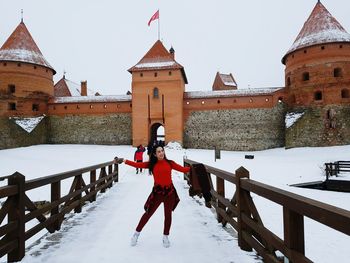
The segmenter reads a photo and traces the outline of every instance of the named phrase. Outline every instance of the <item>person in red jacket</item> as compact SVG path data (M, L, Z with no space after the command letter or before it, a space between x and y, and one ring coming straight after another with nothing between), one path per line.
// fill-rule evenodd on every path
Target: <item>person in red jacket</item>
M138 168L147 168L152 172L154 179L154 185L152 191L147 200L144 206L145 212L142 216L136 228L136 230L131 240L131 245L135 246L141 231L150 218L157 209L161 203L164 203L164 214L165 216L163 234L163 246L167 248L170 246L169 235L172 218L172 213L180 200L172 182L171 173L173 169L187 174L190 170L190 167L184 167L171 160L167 160L163 146L157 146L153 148L149 162L133 162L128 160L122 159L125 164ZM118 160L114 161L118 163Z
M134 154L134 161L137 162L143 162L143 153L145 152L145 148L144 148L141 143L141 145L138 146L137 149ZM142 172L142 168L137 168L136 169L136 174L138 174L139 170L140 169L141 174Z

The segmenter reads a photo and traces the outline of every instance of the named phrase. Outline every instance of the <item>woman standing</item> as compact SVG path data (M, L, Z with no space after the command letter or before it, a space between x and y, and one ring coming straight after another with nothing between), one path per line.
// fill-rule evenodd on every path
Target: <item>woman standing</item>
M145 212L142 216L136 228L136 230L131 240L131 245L135 246L141 231L150 218L157 209L161 203L164 203L164 213L165 217L163 233L163 247L170 247L170 242L168 238L170 230L172 217L172 213L180 200L172 182L171 173L172 169L185 173L190 172L190 167L182 167L173 161L166 158L163 146L157 146L153 148L152 153L148 162L140 162L138 163L123 159L121 160L126 164L138 168L147 168L152 172L154 179L154 185L152 191L147 200L144 206ZM115 160L116 163L119 160Z

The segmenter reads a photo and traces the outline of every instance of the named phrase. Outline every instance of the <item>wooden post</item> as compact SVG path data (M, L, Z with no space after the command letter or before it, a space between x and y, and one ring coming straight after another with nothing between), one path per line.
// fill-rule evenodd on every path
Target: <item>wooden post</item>
M59 182L52 183L51 186L51 203L52 203L60 199L61 195L61 181L57 181ZM52 223L52 225L53 229L58 230L59 230L61 225L61 221L62 220L58 219L56 221ZM59 205L51 209L51 217L59 213Z
M235 175L237 179L236 189L237 211L238 209L237 221L238 229L237 227L238 237L238 243L241 249L247 251L252 251L252 247L244 240L243 235L243 231L248 232L249 229L247 225L242 220L242 215L243 213L250 217L249 208L248 204L245 200L244 195L246 191L245 190L241 188L241 179L246 178L250 179L249 178L249 171L244 168L245 167L241 167L235 171Z
M111 174L112 174L112 170L113 168L112 164L108 166L108 175ZM110 189L113 185L113 180L111 180L111 182L108 186Z
M102 178L106 177L106 168L104 167L102 167L100 171L100 174L99 179ZM106 185L105 187L106 180L103 180L101 183L101 185L104 185L101 190L100 192L103 193L106 191Z
M292 250L296 251L304 255L305 255L304 229L304 225L303 216L285 207L283 207L283 211L284 231L284 242L286 246L287 247ZM292 262L293 259L289 259L290 261L288 262Z
M217 175L216 177L216 182L217 190L216 190L219 195L225 198L225 183L224 179L220 178ZM217 204L219 208L225 209L226 208L225 205L218 200L217 199ZM218 213L217 212L218 217L217 219L219 223L223 223L223 217Z
M8 223L12 222L17 221L18 224L16 229L5 236L8 237L8 240L18 240L18 247L10 252L8 254L8 262L12 262L21 261L25 254L25 207L24 203L25 187L25 177L17 172L8 178L8 185L17 185L18 189L18 193L14 196L9 198L13 198L13 207L9 210L8 215Z
M114 177L114 182L118 182L119 180L119 165L118 164L114 164L114 172L116 172L116 175Z
M82 187L82 174L76 176L77 183L76 184L75 190L80 190ZM82 204L81 201L77 207L75 207L74 212L76 213L80 213L82 210ZM82 196L82 193L78 194L74 199L75 200L81 200Z
M90 183L92 183L96 182L96 170L92 170L91 172L90 170ZM92 202L96 201L96 194L95 194L90 198L90 202ZM92 192L95 191L96 187L95 185L93 186L92 186L90 191Z

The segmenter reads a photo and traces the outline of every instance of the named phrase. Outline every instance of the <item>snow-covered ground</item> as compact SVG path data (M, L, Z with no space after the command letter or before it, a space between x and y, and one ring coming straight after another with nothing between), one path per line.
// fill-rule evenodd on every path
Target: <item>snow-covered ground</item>
M165 257L167 262L259 262L252 253L239 251L234 231L224 230L216 222L214 214L202 205L204 201L190 198L187 193L188 190L181 173L174 172L173 179L179 193L181 201L174 214L171 235L172 246L168 249L164 249L161 244L161 234L163 226L163 212L161 207L151 219L141 235L139 244L135 247L129 247L130 237L142 212L142 207L152 185L152 178L145 173L136 176L134 168L124 165L120 165L120 182L104 194L95 202L85 207L82 213L69 218L62 228L68 230L45 236L39 244L31 246L23 262L76 262L80 261L93 262L144 262L148 261L161 262ZM214 162L214 150L177 149L166 149L167 157L181 163L184 155L191 159L232 172L241 166L249 170L252 179L345 209L350 210L349 193L343 193L299 188L288 186L292 184L324 180L323 163L341 160L348 160L350 156L350 146L338 146L340 147L300 148L286 150L282 148L256 152L221 152L221 159ZM135 148L128 146L64 145L41 145L0 151L0 176L8 175L18 171L26 176L27 180L108 161L117 156L132 159ZM305 218L306 255L315 262L346 262L350 257L350 237L309 219ZM265 226L283 239L282 207L253 194L253 198ZM29 192L31 200L49 200L49 188ZM231 198L235 188L227 183L226 188L226 197ZM62 185L62 191L66 193L71 185L67 182ZM244 154L253 154L255 158L250 160L244 158ZM350 177L350 174L342 174L344 178Z

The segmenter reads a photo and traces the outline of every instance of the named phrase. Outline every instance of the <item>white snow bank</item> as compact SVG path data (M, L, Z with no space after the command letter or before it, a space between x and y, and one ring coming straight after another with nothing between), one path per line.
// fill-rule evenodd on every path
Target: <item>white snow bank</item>
M287 113L285 117L285 124L286 128L287 128L291 127L294 123L304 115L304 112L300 113L290 112L292 113Z
M40 116L38 117L23 118L21 117L9 117L15 120L13 121L28 133L31 133L41 121L44 117L45 116Z
M182 150L182 148L181 144L180 144L177 142L169 142L166 146L167 149Z

